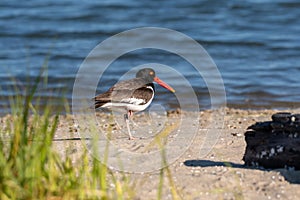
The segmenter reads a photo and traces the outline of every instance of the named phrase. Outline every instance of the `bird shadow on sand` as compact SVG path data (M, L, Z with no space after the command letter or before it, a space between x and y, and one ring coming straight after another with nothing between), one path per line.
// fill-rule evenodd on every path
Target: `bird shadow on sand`
M280 172L281 175L284 176L285 180L292 184L300 184L300 170L297 171L284 169L269 169L253 167L241 164L230 162L212 161L208 160L186 160L184 163L185 166L190 167L210 167L221 166L233 168L245 169L249 169L267 171L275 171Z

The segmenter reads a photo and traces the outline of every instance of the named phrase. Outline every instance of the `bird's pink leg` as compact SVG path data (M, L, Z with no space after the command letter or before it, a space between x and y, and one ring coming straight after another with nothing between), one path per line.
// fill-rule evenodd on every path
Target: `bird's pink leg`
M133 111L129 110L128 112L129 116L129 119L133 125L137 127L138 125L134 122L132 118L133 114Z
M129 118L133 116L133 111L132 110L128 110Z
M125 113L124 117L126 124L129 136L129 140L131 140L135 139L132 135L130 129L129 123L129 119L133 114L134 113L130 110L128 110L126 114Z

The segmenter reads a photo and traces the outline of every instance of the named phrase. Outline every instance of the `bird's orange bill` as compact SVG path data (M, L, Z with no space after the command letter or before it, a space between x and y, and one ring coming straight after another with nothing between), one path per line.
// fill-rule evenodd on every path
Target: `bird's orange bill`
M167 84L157 77L154 77L154 81L163 87L169 90L174 93L175 91L172 87Z

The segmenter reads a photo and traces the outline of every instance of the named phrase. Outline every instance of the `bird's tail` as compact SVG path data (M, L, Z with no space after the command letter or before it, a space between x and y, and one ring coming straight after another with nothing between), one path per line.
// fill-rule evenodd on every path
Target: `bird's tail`
M99 108L106 104L107 103L111 102L111 100L109 99L101 99L100 97L100 99L96 97L94 99L93 97L94 103L94 105L95 109Z
M95 101L95 104L94 105L95 109L102 107L104 104L109 103L107 101L103 102L105 101Z

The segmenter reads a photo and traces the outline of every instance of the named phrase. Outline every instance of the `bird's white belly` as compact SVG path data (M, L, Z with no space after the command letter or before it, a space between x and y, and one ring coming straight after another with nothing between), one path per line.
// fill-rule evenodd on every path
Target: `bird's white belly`
M142 102L131 100L127 102L111 102L107 103L101 107L103 107L108 108L113 110L122 112L122 110L130 110L134 112L138 112L144 110L151 104L153 97L145 104L138 104Z
M130 110L136 112L144 110L151 104L153 98L151 98L147 103L142 105L130 104L127 105L127 110Z

